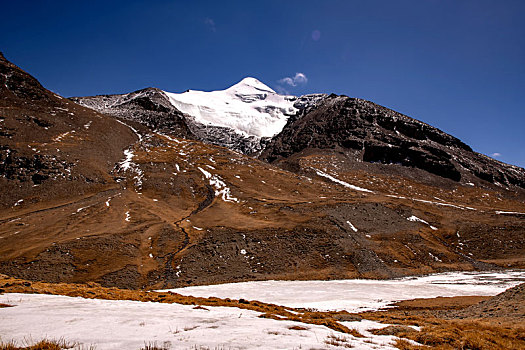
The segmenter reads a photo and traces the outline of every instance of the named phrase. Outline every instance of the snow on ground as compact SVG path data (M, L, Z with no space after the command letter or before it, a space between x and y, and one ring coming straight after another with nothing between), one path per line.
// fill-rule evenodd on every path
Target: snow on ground
M134 176L135 184L138 188L141 188L142 184L142 180L144 175L143 171L140 169L139 165L133 162L133 159L134 155L133 150L129 149L125 149L124 152L125 158L118 163L120 167L121 170L126 171L131 171L135 173L136 175Z
M373 193L373 191L360 187L353 185L338 179L328 174L317 169L313 169L316 171L317 175L327 178L332 181L336 183L340 184L348 188L350 188L357 191Z
M458 272L437 274L420 277L410 277L392 280L357 280L311 281L260 281L180 288L170 290L177 293L199 297L213 297L255 300L298 308L314 308L320 310L338 310L345 309L350 312L369 310L375 310L386 306L394 301L442 296L495 295L509 288L525 281L525 271L504 271L500 272Z
M164 92L172 105L182 112L194 117L196 122L206 125L211 125L231 128L244 136L271 137L280 132L284 127L289 116L295 114L298 110L292 106L296 97L280 95L257 79L248 77L236 84L225 90L207 92L191 90L179 94L175 93Z
M525 215L525 212L520 212L504 211L495 211L496 214L510 214Z
M71 130L73 131L66 132L59 135L54 138L53 137L53 141L58 142L63 141L61 140L72 133L75 133L75 130Z
M88 346L93 344L98 349L139 349L146 344L168 345L172 349L197 349L201 348L236 349L332 349L351 347L357 349L394 349L391 344L395 338L391 336L374 336L369 330L388 326L371 321L340 322L345 326L358 330L366 338L356 338L350 335L336 332L325 327L295 322L260 318L258 312L227 307L214 307L196 308L191 305L167 304L148 302L85 299L62 296L8 293L0 295L0 303L10 304L15 307L0 308L0 333L3 341L16 340L20 345L29 340L35 342L43 338L62 339ZM323 309L346 309L353 312L382 307L393 301L422 297L466 295L494 295L525 280L525 271L503 271L499 272L457 272L390 280L289 281L265 281L182 288L173 291L187 295L253 299L287 306ZM336 346L325 343L337 339ZM306 329L290 329L294 326L306 327Z
M426 221L414 215L411 216L406 219L409 221L416 222L420 222L427 225L428 226L433 230L437 230L437 228L431 225Z
M116 121L132 130L137 136L139 140L139 142L143 140L143 136L133 127L129 125L118 119L115 119Z
M347 223L354 232L357 232L358 231L356 227L349 221L347 221Z
M134 154L132 150L131 149L128 149L124 150L125 159L119 162L119 164L122 170L126 171L131 168L133 164L132 160L134 156Z
M203 348L220 349L340 349L349 344L356 349L395 349L389 344L393 338L389 336L375 336L366 332L367 338L356 338L350 335L333 331L325 327L295 322L260 318L258 312L228 307L208 307L197 309L191 305L169 304L147 302L86 299L62 296L12 293L0 295L0 302L16 306L0 309L0 333L3 341L14 340L21 344L29 339L35 342L43 338L58 339L62 337L67 341L80 343L88 347L94 344L97 350L114 349L139 349L146 344L168 345L172 349L198 349ZM385 326L369 321L365 323L355 322L347 322L347 326L361 329L381 328ZM330 336L345 339L341 347L332 346L325 343ZM306 327L302 330L289 329L294 326Z
M477 210L474 208L457 204L446 203L442 202L438 202L420 199L414 198L408 198L403 196L391 195L385 195L388 197L394 198L411 200L420 202L425 203L432 204L440 206L443 206L455 208L463 210Z
M206 179L208 179L211 186L215 187L215 196L221 197L225 202L239 203L239 199L231 195L231 190L221 178L217 175L213 175L209 172L205 170L200 167L197 167L204 175Z

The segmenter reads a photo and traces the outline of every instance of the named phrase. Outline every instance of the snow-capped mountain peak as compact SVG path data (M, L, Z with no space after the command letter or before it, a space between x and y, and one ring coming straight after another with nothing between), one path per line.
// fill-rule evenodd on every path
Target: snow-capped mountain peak
M192 117L196 123L205 125L229 128L244 136L260 138L274 136L282 130L289 116L295 114L298 110L293 105L297 97L279 95L269 87L255 78L247 77L236 84L224 90L206 92L194 90L190 90L183 93L176 93L164 92L173 106L182 112Z
M240 81L236 84L232 86L227 89L229 91L233 91L238 93L249 94L255 93L255 94L263 92L270 93L276 93L275 91L260 81L255 78L251 77L246 77Z

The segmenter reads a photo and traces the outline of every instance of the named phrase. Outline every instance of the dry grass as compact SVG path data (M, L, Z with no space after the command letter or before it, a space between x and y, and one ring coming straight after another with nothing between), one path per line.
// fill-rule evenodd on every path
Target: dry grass
M511 323L498 320L486 319L466 319L450 320L433 317L429 315L421 316L408 315L403 312L390 311L386 312L367 313L366 318L385 323L422 326L420 331L411 330L403 327L392 328L393 334L398 337L412 340L425 346L424 347L413 345L406 341L398 341L396 345L399 349L413 350L427 348L429 346L434 349L448 350L457 349L485 349L489 350L518 349L525 349L525 328L522 323Z
M27 344L23 345L18 345L15 341L10 341L6 343L0 343L0 350L62 350L66 349L87 350L95 350L95 346L92 345L88 346L81 345L77 343L67 341L61 338L62 339L54 340L44 339L34 344L30 345L31 341L26 341Z
M295 325L287 327L288 329L293 330L297 330L301 331L303 330L307 330L310 328L306 327L297 325Z
M525 349L525 327L508 328L482 321L445 321L436 325L428 325L423 327L420 332L414 332L400 333L399 337L410 339L422 344L433 348L446 350L451 349L491 349L495 350L512 349ZM422 347L413 346L407 349L418 349Z
M139 350L170 350L171 348L171 342L167 341L165 343L164 341L162 345L158 345L156 341L155 342L151 342L144 345L144 347Z
M349 339L343 336L332 334L327 337L327 338L324 342L329 345L331 345L339 347L352 348L353 346L349 340Z

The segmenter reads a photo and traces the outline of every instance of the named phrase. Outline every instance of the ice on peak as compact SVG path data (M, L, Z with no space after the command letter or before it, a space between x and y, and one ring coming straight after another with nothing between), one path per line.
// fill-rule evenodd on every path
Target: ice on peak
M254 93L267 92L276 94L276 92L272 89L257 79L252 77L246 77L240 81L236 84L228 88L227 90L244 93Z
M244 136L260 138L265 137L271 137L279 133L284 127L289 116L297 113L298 109L293 106L295 99L287 96L280 95L263 83L252 77L247 77L231 87L224 90L206 92L204 91L190 90L183 93L174 93L164 92L173 106L182 112L192 117L195 122L205 125L227 127Z

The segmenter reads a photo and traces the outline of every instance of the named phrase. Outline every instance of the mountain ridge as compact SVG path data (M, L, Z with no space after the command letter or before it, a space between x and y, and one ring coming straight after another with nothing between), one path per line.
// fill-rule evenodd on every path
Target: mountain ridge
M200 128L187 123L187 116L172 106L160 90L146 89L135 93L84 100L107 109L107 114L86 108L36 85L35 79L12 64L0 61L0 147L0 186L3 205L0 209L0 272L31 280L76 283L95 281L103 285L137 289L160 288L251 280L286 279L387 278L444 271L513 268L524 268L525 231L524 192L514 184L506 188L481 180L474 183L458 182L416 167L363 161L355 158L364 151L338 145L381 117L381 113L370 114L366 104L343 97L320 95L298 97L295 103L304 103L300 113L287 119L288 126L267 150L277 157L270 163L248 155L254 148L246 147L246 154L208 142L194 131ZM311 134L314 143L295 142L294 138L311 126L317 134ZM348 118L353 102L364 111L359 118ZM231 131L215 129L215 134L222 143ZM343 122L356 123L357 128L345 128ZM392 130L383 137L401 137ZM329 110L331 118L317 119ZM327 132L331 124L337 126L334 133ZM247 144L243 138L233 148ZM417 152L421 144L411 140ZM384 139L369 137L369 141L379 142ZM6 75L17 78L6 82Z
M285 124L270 137L259 137L255 135L247 135L226 124L203 124L188 110L180 115L193 135L171 132L172 135L192 138L231 149L246 154L259 156L263 160L272 162L286 158L308 147L324 149L342 148L348 153L363 153L355 157L358 162L376 162L384 164L399 164L406 167L417 168L457 181L467 178L464 183L476 183L480 180L500 186L517 186L525 189L525 171L517 166L509 165L473 151L470 147L460 140L428 124L369 101L342 95L312 94L297 97L291 96L282 96L292 102L296 112L285 117ZM205 92L192 91L203 94L201 99L206 99L207 94L242 90L246 92L273 91L255 78L248 77L224 90ZM116 108L102 108L95 103L92 108L114 115L140 113L140 111L124 110L120 113ZM306 131L296 136L290 145L283 145L283 133L290 139L297 128L302 128ZM71 99L88 107L91 101L102 97L87 97ZM318 107L322 104L332 103L336 100L339 105L327 106L322 114ZM328 120L338 118L330 123L330 129L317 132L313 128L326 128ZM165 94L176 111L177 105L170 97L174 94L158 91ZM266 95L250 94L257 99L266 99ZM141 90L126 95L137 94ZM459 153L451 149L460 149ZM140 122L140 116L136 121Z

